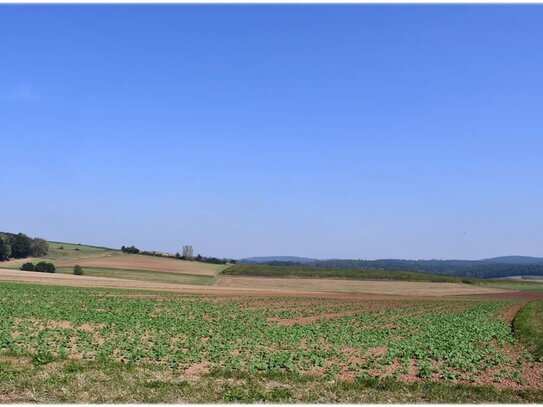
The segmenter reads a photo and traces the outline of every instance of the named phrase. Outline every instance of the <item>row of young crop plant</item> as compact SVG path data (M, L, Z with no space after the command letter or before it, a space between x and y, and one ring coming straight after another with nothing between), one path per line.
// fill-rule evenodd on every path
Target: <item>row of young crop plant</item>
M63 357L75 357L93 360L157 363L181 370L205 361L211 369L218 368L229 370L310 372L316 369L331 377L346 371L359 375L377 375L392 368L398 374L404 372L414 362L417 375L422 378L434 377L476 379L480 372L497 365L511 365L520 361L506 358L502 348L516 341L509 325L497 317L506 304L498 302L483 302L467 301L449 303L396 301L377 308L368 301L351 302L348 307L356 313L342 317L318 320L305 324L281 325L270 319L312 315L313 309L289 310L248 306L245 299L214 301L169 294L141 298L112 295L103 291L79 288L32 286L3 283L0 287L0 348L4 351ZM330 310L337 310L339 302L329 301ZM327 302L323 299L318 312L326 311ZM288 304L290 300L283 297L281 304ZM377 355L375 349L385 349Z

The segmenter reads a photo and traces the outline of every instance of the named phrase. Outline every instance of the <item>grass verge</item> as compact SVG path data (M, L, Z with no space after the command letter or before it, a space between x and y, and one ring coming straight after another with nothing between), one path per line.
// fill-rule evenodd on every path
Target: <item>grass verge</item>
M391 379L360 378L351 382L339 381L328 381L323 378L293 374L275 373L260 375L216 371L199 377L184 377L174 371L155 366L71 360L50 360L43 363L36 363L29 357L0 355L0 403L176 403L403 403L541 403L543 399L543 390L500 390L487 386L462 385L450 383L425 382L408 384Z
M543 301L532 301L528 303L522 308L520 309L515 318L513 323L514 329L521 338L527 342L532 350L534 355L541 360L543 360Z

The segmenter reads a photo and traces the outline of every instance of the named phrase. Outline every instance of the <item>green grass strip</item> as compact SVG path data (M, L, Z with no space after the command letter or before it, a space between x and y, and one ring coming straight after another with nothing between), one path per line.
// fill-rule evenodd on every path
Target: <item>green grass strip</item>
M542 360L543 360L543 301L540 300L536 301L532 301L528 303L522 308L520 310L514 320L514 329L521 337L529 343L533 350L535 356Z

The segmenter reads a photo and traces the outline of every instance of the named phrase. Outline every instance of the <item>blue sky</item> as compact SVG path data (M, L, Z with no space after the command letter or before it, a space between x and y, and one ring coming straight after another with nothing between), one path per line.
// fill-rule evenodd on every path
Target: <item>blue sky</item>
M236 258L257 255L295 255L325 258L478 258L512 254L543 256L543 6L301 6L210 6L19 6L1 5L0 14L0 229L58 240L105 245L134 244L143 249L175 251L183 244L193 244L196 253Z

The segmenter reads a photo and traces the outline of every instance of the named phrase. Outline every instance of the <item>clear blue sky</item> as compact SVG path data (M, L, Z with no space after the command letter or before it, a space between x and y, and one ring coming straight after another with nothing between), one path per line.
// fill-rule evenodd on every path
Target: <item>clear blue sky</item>
M143 249L175 251L183 244L193 244L196 253L237 258L256 255L295 255L328 258L477 258L513 254L543 256L543 6L88 6L2 6L0 13L0 230L25 233L50 239L114 246L134 244Z

